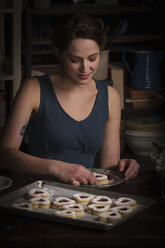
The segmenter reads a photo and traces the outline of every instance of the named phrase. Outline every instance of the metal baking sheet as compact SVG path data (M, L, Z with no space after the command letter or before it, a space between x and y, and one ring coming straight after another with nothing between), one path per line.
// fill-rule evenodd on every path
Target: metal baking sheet
M124 194L108 191L99 190L91 188L77 187L72 185L49 181L37 181L27 185L0 197L0 209L5 212L17 214L42 219L74 225L82 226L102 230L110 230L122 224L132 218L136 215L143 211L154 203L154 200L150 198L146 198L137 196ZM22 209L14 208L12 204L24 202L28 202L28 198L27 195L30 190L35 188L41 189L47 189L51 196L50 197L51 201L55 197L61 196L65 197L69 197L71 198L73 194L85 192L90 193L95 195L108 196L112 198L112 199L116 199L120 197L131 197L137 201L137 207L132 213L113 223L109 223L103 222L98 221L96 216L85 212L83 216L79 216L74 219L56 216L52 213L56 210L51 208L47 209L38 208L32 211Z

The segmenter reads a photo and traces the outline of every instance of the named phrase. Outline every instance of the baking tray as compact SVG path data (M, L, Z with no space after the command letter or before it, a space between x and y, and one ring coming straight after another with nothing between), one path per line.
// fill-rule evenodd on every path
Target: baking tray
M137 196L119 193L90 188L76 187L72 185L49 181L43 181L37 181L29 184L23 187L11 192L0 197L0 209L8 213L12 213L36 218L41 219L49 220L51 221L80 226L96 229L103 230L110 230L122 224L135 216L149 207L154 203L154 199ZM76 217L76 219L67 218L53 215L55 209L50 208L46 209L39 208L32 211L22 209L14 208L13 204L24 202L28 202L28 198L27 195L29 191L34 188L43 189L47 189L51 196L50 198L52 199L59 196L69 197L71 198L73 194L85 192L90 193L95 195L108 196L113 199L117 199L119 197L131 197L137 201L137 207L130 215L126 216L114 223L106 223L98 221L96 216L90 214L85 212L83 216Z

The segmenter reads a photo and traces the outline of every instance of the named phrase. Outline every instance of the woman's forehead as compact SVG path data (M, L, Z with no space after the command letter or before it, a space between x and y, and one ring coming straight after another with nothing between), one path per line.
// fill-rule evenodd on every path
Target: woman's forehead
M67 53L73 54L82 53L90 52L91 53L95 53L99 51L99 47L97 43L93 40L87 39L78 38L80 39L76 39L71 42L67 50Z

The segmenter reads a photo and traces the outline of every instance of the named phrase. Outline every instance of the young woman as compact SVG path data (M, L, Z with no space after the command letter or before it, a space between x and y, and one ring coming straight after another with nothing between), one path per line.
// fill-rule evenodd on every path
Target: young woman
M62 65L62 71L56 74L30 78L20 87L14 102L12 111L0 142L0 168L11 173L17 173L39 175L50 175L56 177L65 182L71 183L75 185L86 184L97 184L97 181L93 175L87 168L91 168L95 166L96 156L97 158L97 164L102 168L108 168L117 164L120 171L125 173L125 180L133 178L138 174L139 164L133 159L120 159L120 140L119 136L120 126L120 100L118 92L112 87L93 79L95 73L99 63L101 42L102 40L102 28L98 20L84 15L73 15L75 16L63 18L54 30L54 34L52 39L52 43ZM29 150L28 155L19 150L26 128L28 128L28 140Z

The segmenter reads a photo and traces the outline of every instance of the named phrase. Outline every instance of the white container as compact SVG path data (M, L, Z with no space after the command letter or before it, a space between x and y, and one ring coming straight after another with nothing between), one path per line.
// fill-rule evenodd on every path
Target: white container
M94 73L94 78L97 80L103 80L108 79L108 73L109 57L109 50L103 50L105 51L101 51L100 58L100 60L99 65L95 74Z
M154 148L153 143L154 142L160 144L161 144L165 143L165 131L159 132L142 132L126 129L125 132L125 142L126 144L134 154L144 156L149 156L152 149Z

